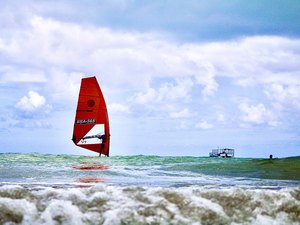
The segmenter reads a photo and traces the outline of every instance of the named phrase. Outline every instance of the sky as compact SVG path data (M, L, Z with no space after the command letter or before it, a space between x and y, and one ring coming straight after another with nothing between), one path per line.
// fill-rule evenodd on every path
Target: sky
M111 128L111 146L110 155L134 155L207 156L212 148L234 148L238 157L279 157L300 156L300 0L256 0L251 1L195 0L183 1L175 0L105 0L101 1L83 0L42 1L1 0L0 15L0 152L4 152L91 155L95 154L75 146L71 140L79 87L82 77L96 76L107 102Z

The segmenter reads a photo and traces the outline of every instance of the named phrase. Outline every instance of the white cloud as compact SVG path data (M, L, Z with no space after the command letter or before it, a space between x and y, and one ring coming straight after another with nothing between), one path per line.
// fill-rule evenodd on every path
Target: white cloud
M20 71L16 68L11 67L13 66L0 66L0 83L17 82L45 82L48 80L47 79L43 71L36 70L34 69L30 69L28 70L24 69L21 71Z
M51 103L65 105L66 100L77 100L77 96L81 77L91 75L96 75L102 86L109 90L127 89L126 97L130 104L130 108L123 108L119 105L112 105L112 111L127 112L141 106L149 109L168 112L164 114L173 117L179 116L178 108L183 108L191 101L202 100L195 93L202 93L203 99L211 100L210 105L215 103L213 97L223 85L228 85L233 90L228 90L232 95L236 94L233 83L241 88L252 86L263 88L261 90L272 102L294 107L286 107L286 110L300 109L299 102L300 81L299 77L300 59L300 40L286 37L268 36L255 36L221 42L184 44L173 41L157 33L122 32L104 27L89 26L32 16L27 15L25 19L26 26L18 26L18 29L4 28L0 35L0 52L5 61L0 69L0 82L43 82L45 89L44 94ZM243 113L242 120L247 123L276 125L278 119L277 112L272 112L259 106L248 106L239 106ZM29 95L25 100L26 104L20 101L18 107L28 111L36 109L29 102ZM250 115L248 111L255 111L254 107L260 112L255 115ZM126 101L123 96L117 96L118 102ZM218 121L222 122L225 118L219 117ZM266 105L273 104L261 101ZM4 31L10 29L8 33Z
M272 111L267 109L263 104L254 105L250 105L247 103L241 103L239 106L240 111L244 114L241 116L241 120L244 122L252 124L260 125L263 124L267 124L271 126L275 126L278 125L278 121L277 121L275 116L272 112Z
M113 114L118 113L129 114L130 112L130 107L127 105L122 104L118 103L112 103L108 105L108 112Z
M33 91L29 91L27 95L22 97L16 105L16 108L20 109L26 112L32 112L37 110L45 106L46 104L46 100L44 96L42 96L38 93Z
M218 86L219 86L215 79L216 75L217 75L216 70L213 64L204 61L204 59L196 59L194 58L192 59L198 62L197 69L198 72L195 75L195 76L197 83L204 86L204 88L202 91L203 96L205 99L210 96L214 95L214 93L218 90Z
M79 91L80 86L81 78L85 76L83 73L73 72L66 72L62 70L54 69L50 69L47 74L50 81L47 86L47 90L49 97L53 98L55 100L54 101L58 102L62 101L64 103L68 100L72 99L73 101L77 101L77 99Z
M111 84L120 85L128 84L138 90L149 86L151 79L158 77L169 77L173 78L184 77L195 78L198 84L203 86L203 96L212 96L219 88L215 76L224 76L233 78L238 85L251 85L259 83L268 83L276 77L282 82L286 79L280 76L283 72L290 74L300 67L300 57L299 52L295 51L300 45L300 40L274 36L257 36L224 42L185 44L181 44L168 40L156 33L121 32L102 27L84 26L73 23L62 22L37 16L32 16L29 22L29 26L18 27L18 31L0 36L0 50L11 62L22 63L35 68L48 67L73 71L84 71L90 73L105 74L103 79ZM297 79L299 74L289 75Z
M5 35L0 35L0 50L7 60L7 66L24 65L29 68L27 72L18 72L16 67L12 69L16 76L8 76L13 73L2 74L0 80L9 82L13 80L26 81L45 81L47 76L48 84L63 86L54 80L59 80L60 74L51 75L53 71L62 71L61 73L71 74L78 71L87 75L100 75L103 83L110 86L126 87L138 92L137 102L148 102L152 99L176 99L187 94L189 86L200 85L203 97L206 99L217 92L219 85L216 78L222 76L231 78L235 84L244 86L264 84L266 88L274 83L281 85L293 82L300 83L299 74L294 72L300 69L300 53L294 50L300 47L300 40L273 36L257 36L224 42L206 43L182 44L171 41L160 35L153 33L121 32L102 27L84 26L73 23L62 22L33 15L26 26L18 27L18 31L11 31ZM151 86L150 82L157 78L167 78L171 80L183 79L190 84L180 84L167 83L159 88ZM61 82L65 84L76 83L77 76L71 77L67 82ZM63 95L68 96L67 92Z
M153 88L149 88L146 92L140 92L136 94L133 100L135 102L139 104L147 104L147 103L155 101L157 99L157 95L158 95L154 89Z
M220 113L217 115L217 121L222 122L222 123L225 122L225 118L224 114Z
M212 129L214 127L213 124L209 123L206 121L202 121L198 123L197 123L195 127L199 129L205 129L203 130Z
M44 128L48 129L53 127L52 126L48 121L38 120L31 120L33 119L27 120L24 119L16 121L16 123L12 126L15 127L31 129L40 128Z
M254 36L232 41L206 44L198 46L204 56L205 59L213 65L218 75L235 78L237 82L242 85L253 85L253 84L269 82L275 77L276 77L283 81L285 77L282 77L280 74L288 72L290 74L295 71L295 69L300 67L299 57L300 58L299 52L295 51L300 45L300 40L283 37L273 36Z
M185 99L189 98L189 92L193 86L194 85L191 79L176 79L176 84L168 82L164 83L156 90L154 88L150 88L145 92L140 92L136 94L133 100L135 102L139 104L157 103L162 102L175 101L179 99Z
M300 84L295 83L293 84L285 85L277 83L269 85L265 89L265 93L271 100L279 103L284 106L288 107L292 107L297 109L300 110Z
M171 112L170 115L171 118L187 118L192 116L195 115L191 112L190 111L188 108L184 108L183 110L176 112Z
M181 120L179 124L176 128L176 129L181 130L185 130L189 128L189 126L187 122L188 121L182 120Z
M213 93L217 87L211 65L207 69L208 66L196 57L192 57L193 54L198 55L199 53L189 50L183 45L163 39L163 37L153 33L129 33L114 31L107 28L91 27L85 27L70 23L65 23L36 16L31 19L29 27L20 28L18 32L11 36L0 36L0 50L12 63L21 63L33 68L45 68L47 75L50 68L70 72L79 71L83 71L88 74L92 74L101 75L103 81L110 85L124 86L125 85L132 87L136 90L142 90L149 87L150 81L157 77L165 77L176 79L179 77L185 77L196 78L197 82L203 86L205 95L209 95ZM172 92L169 94L173 95L177 93L182 94L181 92ZM168 85L165 89L171 89Z

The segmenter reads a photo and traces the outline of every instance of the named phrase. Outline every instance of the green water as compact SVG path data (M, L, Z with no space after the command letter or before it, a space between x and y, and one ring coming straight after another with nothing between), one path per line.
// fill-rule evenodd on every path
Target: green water
M75 183L87 176L93 176L110 184L119 185L174 186L204 185L221 186L239 185L268 186L296 186L300 184L300 157L295 157L275 159L229 158L192 157L186 156L179 157L157 156L148 156L140 155L130 156L94 157L67 155L31 154L2 153L0 156L0 182L9 184L13 183L44 184L68 184ZM87 166L98 166L98 169L79 170L78 167Z

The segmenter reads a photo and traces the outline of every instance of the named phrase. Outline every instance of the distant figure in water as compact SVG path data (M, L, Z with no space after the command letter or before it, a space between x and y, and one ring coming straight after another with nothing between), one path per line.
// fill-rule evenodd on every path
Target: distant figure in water
M270 153L269 159L272 159L273 157L272 153L271 155Z

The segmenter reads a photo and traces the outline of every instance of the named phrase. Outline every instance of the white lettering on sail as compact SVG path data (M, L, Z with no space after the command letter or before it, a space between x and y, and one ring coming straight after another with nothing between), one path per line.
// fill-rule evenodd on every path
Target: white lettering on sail
M95 124L96 123L96 119L79 119L81 120L76 120L76 124Z

